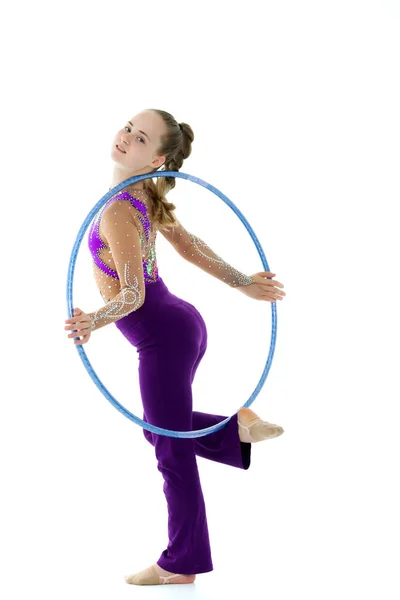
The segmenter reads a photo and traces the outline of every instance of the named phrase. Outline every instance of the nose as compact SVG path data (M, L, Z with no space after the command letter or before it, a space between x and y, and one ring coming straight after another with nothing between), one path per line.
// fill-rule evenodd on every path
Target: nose
M120 137L120 144L123 148L125 145L129 145L129 135L127 132L123 131L122 130Z

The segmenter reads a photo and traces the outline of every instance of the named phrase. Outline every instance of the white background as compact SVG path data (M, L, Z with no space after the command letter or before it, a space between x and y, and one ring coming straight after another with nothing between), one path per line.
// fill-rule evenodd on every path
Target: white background
M197 577L196 585L163 588L167 597L312 599L399 598L399 341L399 109L400 7L395 1L167 2L80 2L12 2L1 9L2 92L1 99L2 335L0 596L9 600L33 597L44 599L154 597L161 589L127 586L123 577L153 564L167 546L167 508L152 446L145 441L141 428L115 409L92 382L63 326L67 316L66 277L73 244L84 218L112 184L111 143L119 127L144 108L162 108L193 127L193 152L181 169L218 187L242 211L260 241L271 269L285 286L287 297L277 305L278 329L274 359L266 382L252 407L265 419L284 426L284 436L254 445L248 472L198 459L209 525L214 571ZM157 244L159 273L172 292L196 305L208 325L208 347L193 386L195 410L231 415L250 398L265 365L271 336L271 303L255 302L185 262L159 234ZM228 206L204 188L180 179L169 198L177 207L177 217L229 263L250 275L264 268L248 231ZM134 414L141 415L136 352L113 325L99 330L83 348L108 390ZM76 262L73 304L87 313L101 307L92 274L86 234Z

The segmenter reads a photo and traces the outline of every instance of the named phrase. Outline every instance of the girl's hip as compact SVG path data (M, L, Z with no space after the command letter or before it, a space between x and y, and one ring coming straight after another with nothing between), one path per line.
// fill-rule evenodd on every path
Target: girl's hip
M158 342L164 345L168 342L176 343L178 339L181 344L197 342L206 332L206 326L202 316L195 306L171 293L161 278L155 282L146 286L145 300L141 308L115 322L116 326L127 339L135 346L144 342Z

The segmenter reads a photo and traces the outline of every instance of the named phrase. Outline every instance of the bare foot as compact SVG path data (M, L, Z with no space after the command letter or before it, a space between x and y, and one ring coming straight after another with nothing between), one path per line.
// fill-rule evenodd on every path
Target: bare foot
M283 433L284 431L282 427L262 420L255 412L248 408L241 408L238 412L238 419L239 437L241 442L251 443L277 437ZM245 426L249 429L244 429Z

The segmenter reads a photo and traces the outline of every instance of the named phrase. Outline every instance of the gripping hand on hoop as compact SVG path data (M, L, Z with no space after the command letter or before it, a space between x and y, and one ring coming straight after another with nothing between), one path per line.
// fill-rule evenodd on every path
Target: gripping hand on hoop
M65 320L66 325L64 330L72 330L74 331L67 336L70 338L75 338L80 337L81 339L73 341L75 345L81 345L86 343L89 341L91 333L91 324L89 316L80 309L75 307L72 318Z
M278 288L284 288L284 285L277 281L271 281L273 276L277 275L270 272L260 272L251 276L255 282L248 285L237 286L237 289L246 295L254 299L274 302L277 300L282 300L286 293Z

